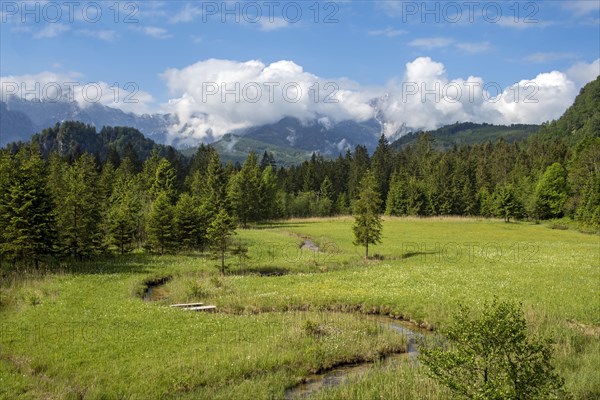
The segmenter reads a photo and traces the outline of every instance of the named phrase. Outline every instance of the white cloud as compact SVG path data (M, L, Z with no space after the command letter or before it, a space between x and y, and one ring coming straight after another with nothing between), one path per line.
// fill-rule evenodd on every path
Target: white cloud
M373 117L373 110L368 104L369 99L365 93L357 90L357 85L344 79L328 80L304 71L302 67L291 61L283 60L266 65L257 60L242 62L226 60L208 59L181 69L170 69L161 74L174 97L164 109L176 114L181 123L173 128L172 135L187 138L192 142L203 139L218 138L225 134L234 130L275 122L287 116L295 117L303 121L310 121L326 115L332 121L337 122L350 119L365 120Z
M282 17L275 17L271 19L269 18L261 18L259 21L260 30L265 31L272 31L288 27L291 24Z
M387 27L387 28L380 30L372 30L367 33L372 36L383 36L391 38L394 37L408 33L406 32L408 31L397 29L395 29L391 27Z
M169 19L169 22L174 23L186 22L190 22L197 18L197 17L202 15L202 9L194 6L189 3L186 3L183 8Z
M181 143L195 144L203 140L215 140L234 130L276 122L285 117L294 117L306 122L318 120L324 128L345 120L364 121L376 115L384 122L384 131L389 136L401 130L435 129L440 126L458 121L484 122L498 124L525 123L538 123L557 118L571 105L580 88L600 74L600 59L587 63L577 63L565 71L544 72L505 88L476 76L450 77L443 63L435 61L428 57L420 57L406 64L397 77L381 87L365 87L343 78L327 79L308 72L295 62L283 60L267 64L254 60L244 62L212 59L201 61L183 68L166 70L161 76L170 91L171 100L161 106L161 112L172 112L180 123L171 127L170 135ZM10 76L0 77L4 97L10 94L25 95L23 85L28 90L36 89L44 97L55 98L61 89L83 108L95 102L138 114L153 112L154 100L150 94L139 90L133 97L138 103L124 102L126 91L118 88L115 102L115 89L105 82L97 82L85 91L85 83L80 74L44 72L35 75ZM69 93L67 82L82 82ZM96 89L100 89L101 95L96 97ZM289 140L295 137L290 131ZM346 143L339 143L341 149Z
M11 96L15 96L29 100L35 99L48 102L65 101L75 101L81 108L86 108L95 103L106 106L120 109L125 112L140 114L152 112L153 97L149 93L129 87L125 90L102 81L96 82L85 81L80 73L72 72L64 74L45 71L40 73L16 76L10 75L0 77L0 100L4 101Z
M468 53L479 53L487 51L490 47L490 43L486 41L484 42L464 42L458 43L457 42L456 47Z
M515 29L521 29L519 30L534 28L545 28L551 26L558 24L554 21L541 21L535 17L527 18L517 18L516 20L514 16L503 16L495 23L502 27L510 28Z
M580 87L584 86L587 83L596 79L600 74L600 58L588 64L581 62L577 63L571 67L566 71L567 76Z
M135 30L140 32L150 37L152 37L158 39L166 39L172 37L172 35L168 33L166 29L158 27L152 26L147 26L149 27L135 28L134 27Z
M536 63L541 63L566 59L572 59L576 57L576 55L572 53L558 52L538 52L530 55L525 58L525 60Z
M453 39L441 37L433 37L431 38L421 38L413 40L407 44L410 46L415 47L419 47L427 49L431 49L435 48L446 47L452 44L454 41Z
M600 10L600 1L594 0L569 0L571 1L566 1L562 3L562 7L572 12L577 16L581 16L593 12L598 13Z
M57 36L65 32L70 30L69 26L64 24L56 23L49 23L40 30L34 33L34 38L38 39L45 38L52 38Z
M440 126L458 121L485 122L499 124L524 123L539 123L559 117L573 101L580 87L594 78L600 67L599 60L591 64L577 64L565 73L557 71L547 72L505 88L476 76L464 78L450 78L443 64L428 57L420 57L408 63L402 75L380 88L366 88L345 79L327 80L303 70L301 66L289 61L279 61L268 65L256 60L244 62L210 59L179 69L171 69L162 74L173 96L163 111L175 113L180 123L169 132L181 142L196 143L201 140L214 140L231 131L275 122L286 116L306 121L319 120L324 127L345 120L362 121L373 117L376 110L384 123L384 131L389 136L401 130L435 129ZM294 102L286 100L282 89L285 85L299 87L303 94ZM329 92L326 83L338 85L333 98L338 103L328 103L324 100ZM318 86L320 90L317 100L313 89ZM263 92L257 97L256 87ZM267 85L274 85L270 91ZM290 96L296 95L292 89Z

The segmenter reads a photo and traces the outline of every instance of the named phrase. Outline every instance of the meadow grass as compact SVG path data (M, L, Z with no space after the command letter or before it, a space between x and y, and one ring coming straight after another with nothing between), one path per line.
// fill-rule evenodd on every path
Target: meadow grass
M600 260L600 237L567 230L557 230L541 225L461 218L386 218L382 243L370 249L376 259L364 260L364 249L352 244L351 217L284 221L239 231L235 241L247 248L247 257L230 256L228 275L220 276L217 261L202 253L163 257L135 254L88 263L64 265L60 271L0 285L0 398L281 398L285 390L310 374L349 362L380 359L381 355L403 349L404 339L348 312L375 313L400 317L430 328L443 328L460 303L479 308L494 297L522 301L532 333L553 338L558 369L574 399L600 397ZM344 386L319 393L320 398L439 398L446 394L417 367L379 365L372 372ZM201 314L168 308L169 303L199 301L218 306L218 314ZM150 303L141 301L145 283L166 277L171 278L161 289L162 300ZM300 248L307 238L320 247L320 252Z

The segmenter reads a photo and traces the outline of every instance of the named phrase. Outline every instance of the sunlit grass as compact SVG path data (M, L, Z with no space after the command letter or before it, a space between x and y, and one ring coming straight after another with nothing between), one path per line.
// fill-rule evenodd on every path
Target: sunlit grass
M600 364L600 237L567 230L557 230L541 225L461 218L386 218L382 243L371 249L378 259L364 260L364 249L352 246L351 218L320 218L265 225L237 232L236 241L246 247L248 257L229 256L227 275L220 276L218 262L204 253L163 257L135 254L88 263L67 265L47 275L13 280L0 286L0 398L282 398L285 389L311 373L344 362L377 359L380 354L402 348L402 338L377 329L369 322L350 314L330 313L334 311L391 314L428 327L443 328L460 302L476 307L495 296L522 301L532 333L554 338L557 366L574 398L594 398L600 395L600 380L596 366ZM343 387L321 393L323 398L435 398L443 392L418 369L383 366ZM172 278L162 287L164 300L145 304L140 298L145 282L168 276ZM169 303L199 301L218 306L219 314L203 314L171 309ZM300 248L307 238L321 248L319 252ZM324 336L310 336L312 323L323 328Z

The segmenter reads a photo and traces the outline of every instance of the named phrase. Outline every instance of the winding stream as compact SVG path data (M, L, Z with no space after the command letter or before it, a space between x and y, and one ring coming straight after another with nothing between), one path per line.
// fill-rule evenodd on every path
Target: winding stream
M315 374L305 378L303 382L285 390L285 400L301 399L306 398L322 390L344 384L351 379L363 376L375 367L376 362L362 362L338 367L319 374ZM428 335L432 336L433 332L418 327L408 322L399 320L384 316L359 314L365 319L406 337L407 347L405 352L388 355L381 362L388 364L393 364L407 358L416 364L419 350L419 342ZM146 288L142 296L143 301L153 301L161 299L164 295L161 287L171 278L169 277L153 282L146 282ZM314 243L306 240L302 248L313 250L318 248Z
M321 374L315 374L310 376L302 383L293 387L289 388L285 391L285 399L289 400L306 398L322 390L329 388L338 386L346 383L351 379L363 376L374 368L376 362L364 362L340 367L329 370ZM365 316L364 318L372 321L390 329L407 338L407 352L389 355L384 358L383 363L388 364L398 363L399 361L408 357L413 362L418 362L417 358L419 345L419 341L427 335L431 335L433 333L424 329L416 327L407 322L395 320L388 317L380 316Z

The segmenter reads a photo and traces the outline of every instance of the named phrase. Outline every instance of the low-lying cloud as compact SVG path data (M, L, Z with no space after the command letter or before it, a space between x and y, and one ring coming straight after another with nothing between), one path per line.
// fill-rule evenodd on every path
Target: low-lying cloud
M324 118L334 123L346 120L362 121L375 117L382 121L387 136L410 130L431 129L458 121L486 122L496 124L539 123L558 118L573 101L580 88L600 74L600 59L590 64L580 63L565 72L553 71L540 74L505 88L493 82L484 82L481 77L450 78L443 64L428 57L420 57L406 64L402 75L381 88L367 88L343 79L325 79L305 71L292 61L279 61L268 65L256 60L241 62L213 59L199 62L182 69L171 69L162 74L173 96L167 110L177 115L180 124L173 127L171 134L179 139L199 140L214 139L234 130L276 122L284 117L294 117L306 122ZM293 87L298 87L303 94L296 100ZM288 99L285 94L286 88L291 90ZM258 96L256 90L263 90ZM272 91L267 90L273 84Z
M344 78L323 78L307 71L293 61L283 60L267 64L257 60L241 62L231 60L209 59L181 68L168 69L160 75L170 91L170 101L157 107L151 95L133 87L116 89L106 83L82 84L69 90L68 95L82 107L89 105L91 97L101 104L140 114L158 111L172 113L178 122L170 127L170 139L189 144L215 140L232 131L276 122L285 117L294 117L306 123L317 120L325 127L347 120L364 121L375 118L382 122L384 133L389 136L412 130L428 130L459 121L484 122L499 124L527 123L536 124L558 118L572 103L580 88L600 75L600 59L587 63L577 63L565 71L550 71L541 73L534 77L528 77L509 87L502 87L494 82L485 82L481 77L471 76L464 78L450 77L443 64L428 57L420 57L408 63L398 76L381 87L366 87ZM2 100L8 95L22 95L21 87L32 88L38 83L42 96L56 97L55 90L67 87L66 83L81 81L81 75L45 72L35 75L9 76L0 77ZM136 90L134 102L126 100L132 89ZM99 87L101 96L95 95Z

